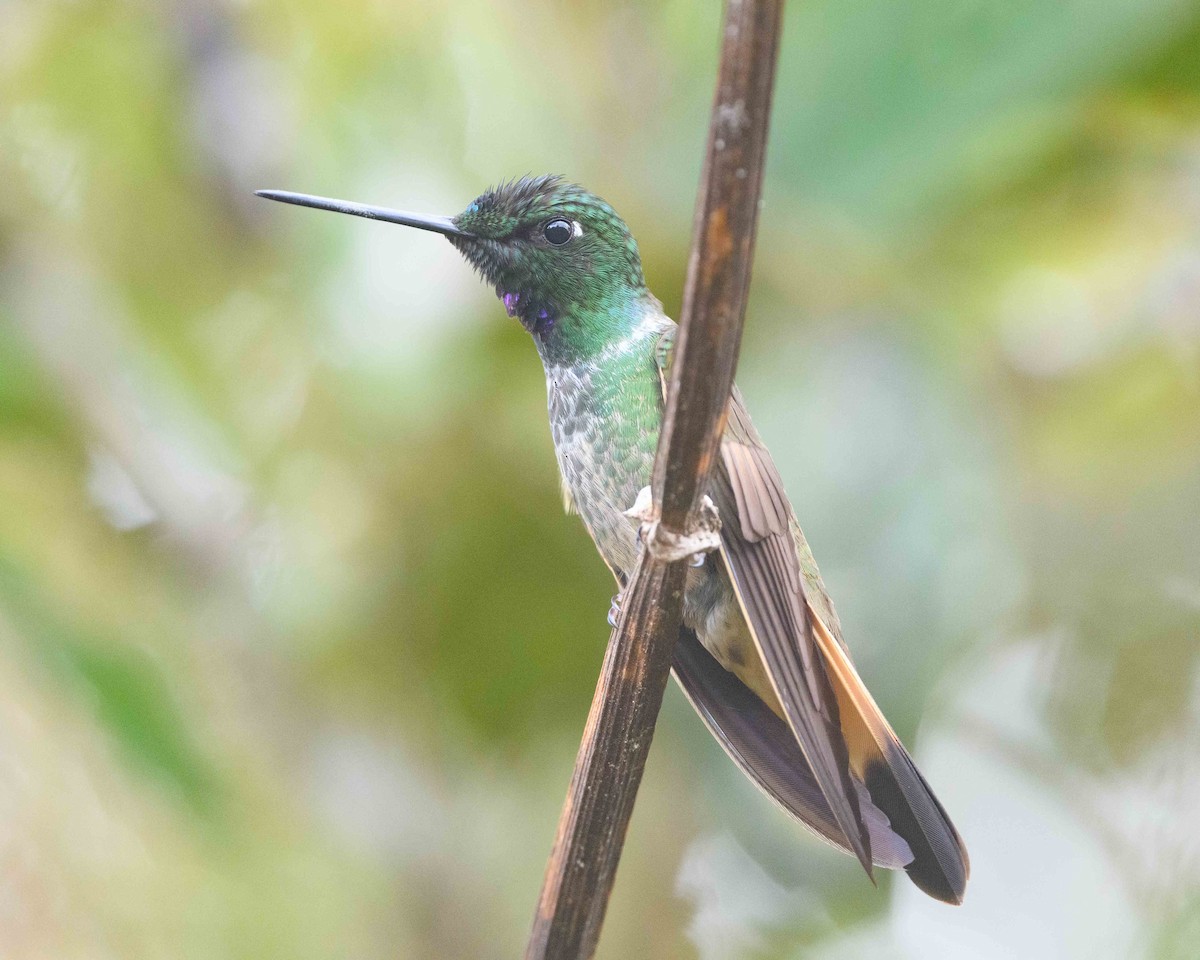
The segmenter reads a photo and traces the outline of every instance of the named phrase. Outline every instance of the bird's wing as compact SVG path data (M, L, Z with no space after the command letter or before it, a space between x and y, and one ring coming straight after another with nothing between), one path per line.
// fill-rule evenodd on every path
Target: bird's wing
M673 672L684 693L720 745L745 775L782 809L821 838L847 852L852 851L790 727L732 673L724 669L702 645L694 632L682 627L674 652ZM870 836L871 857L876 866L900 870L914 859L907 842L892 830L886 816L874 805L864 785L855 783L863 819Z
M722 519L721 550L752 635L787 722L847 844L868 873L873 876L870 834L864 823L845 742L839 724L838 701L822 667L812 634L797 555L790 528L790 508L769 453L755 439L736 390L729 406L727 427L709 492ZM673 349L674 329L661 338L657 352L665 392Z
M870 874L875 836L860 795L861 785L913 852L906 869L918 886L938 899L960 902L969 869L965 849L949 819L859 678L840 638L840 628L768 450L762 444L735 387L731 397L719 461L709 492L722 519L722 554L751 633L804 761L847 843ZM668 330L656 350L665 391L674 333ZM821 832L813 806L803 806L794 812ZM763 749L760 762L771 767L787 758ZM780 773L761 769L750 777L761 785ZM764 727L762 737L779 736Z

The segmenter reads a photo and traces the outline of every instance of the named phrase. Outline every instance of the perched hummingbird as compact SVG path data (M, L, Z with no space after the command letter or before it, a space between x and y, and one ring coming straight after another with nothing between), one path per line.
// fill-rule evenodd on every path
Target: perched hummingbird
M747 776L789 813L826 840L857 856L870 875L873 865L905 870L919 888L941 901L961 903L969 870L966 849L947 815L855 671L837 616L772 460L735 389L709 494L721 518L721 549L688 571L681 633L674 655L673 674L711 732ZM622 219L603 199L555 175L510 181L486 192L453 218L431 217L281 191L259 191L268 199L387 221L443 234L495 290L505 308L531 335L545 368L551 430L568 510L576 510L622 590L638 555L637 522L626 513L651 481L676 328L645 284L638 246Z

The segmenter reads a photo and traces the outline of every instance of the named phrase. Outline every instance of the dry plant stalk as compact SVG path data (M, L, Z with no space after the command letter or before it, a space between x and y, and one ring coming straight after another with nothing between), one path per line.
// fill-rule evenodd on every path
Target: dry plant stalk
M670 386L655 467L653 488L661 527L671 534L691 531L717 454L738 354L749 285L783 0L727 0L720 64ZM671 666L673 648L680 629L686 563L656 561L644 546L623 597L621 617L611 636L556 835L526 953L526 960L584 960L594 953Z

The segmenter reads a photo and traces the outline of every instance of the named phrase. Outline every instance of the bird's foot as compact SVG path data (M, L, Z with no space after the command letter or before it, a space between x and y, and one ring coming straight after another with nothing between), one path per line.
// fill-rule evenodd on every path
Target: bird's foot
M618 593L612 597L610 608L607 615L607 621L611 627L616 628L620 613L622 596Z
M632 507L624 514L640 522L637 536L639 547L644 543L654 558L664 562L670 562L687 559L690 566L702 566L705 555L719 548L721 522L715 506L707 495L703 497L691 529L683 533L663 528L654 503L651 488L647 485L639 493Z

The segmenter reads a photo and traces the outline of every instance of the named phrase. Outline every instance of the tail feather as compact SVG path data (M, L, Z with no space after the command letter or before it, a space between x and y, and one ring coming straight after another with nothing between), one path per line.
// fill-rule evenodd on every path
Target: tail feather
M866 787L875 805L886 815L893 830L906 841L914 857L904 868L914 883L932 897L954 905L962 902L969 871L969 861L965 846L946 813L874 701L845 652L810 605L814 639L823 656L826 671L838 701L840 724L846 741L853 773Z
M790 727L733 674L725 670L700 643L693 632L685 628L680 633L674 656L674 673L679 684L718 742L746 775L778 805L819 836L850 854L852 851ZM864 784L856 783L860 809L870 837L870 847L875 865L893 869L903 868L913 860L913 853L871 799Z

